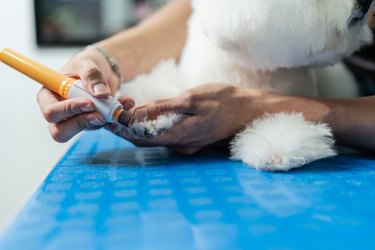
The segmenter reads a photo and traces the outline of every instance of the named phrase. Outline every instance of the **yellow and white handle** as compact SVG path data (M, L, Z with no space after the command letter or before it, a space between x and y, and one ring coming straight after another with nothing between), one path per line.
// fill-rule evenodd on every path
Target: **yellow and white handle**
M41 84L45 87L59 95L65 99L80 97L88 98L94 102L97 111L102 114L106 122L117 122L120 113L124 111L121 104L117 100L112 97L108 97L107 99L98 99L90 95L83 87L81 81L74 78L68 77L29 58L21 54L10 49L3 49L0 53L0 60L6 64L33 79Z
M123 109L122 105L114 98L110 96L106 99L98 99L89 94L84 88L81 81L80 80L76 80L72 85L69 90L67 94L67 99L82 97L89 99L94 102L97 111L101 114L102 114L105 119L106 122L112 122L117 121L119 113L117 113L123 110Z

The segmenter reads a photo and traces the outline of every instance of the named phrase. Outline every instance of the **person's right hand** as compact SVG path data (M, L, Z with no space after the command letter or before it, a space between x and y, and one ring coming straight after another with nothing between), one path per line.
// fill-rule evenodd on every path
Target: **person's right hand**
M42 112L45 118L49 123L49 131L54 140L61 142L65 142L84 129L96 129L101 127L105 122L103 117L98 112L94 112L95 106L93 102L85 98L76 98L65 100L56 94L46 88L42 88L37 95L37 100L40 106ZM61 72L66 75L73 77L77 77L81 78L83 86L93 97L105 99L110 95L115 93L120 83L118 78L111 68L105 57L98 51L94 49L88 49L79 53L75 56L62 68ZM130 98L125 97L120 100L126 109L134 105L134 101Z

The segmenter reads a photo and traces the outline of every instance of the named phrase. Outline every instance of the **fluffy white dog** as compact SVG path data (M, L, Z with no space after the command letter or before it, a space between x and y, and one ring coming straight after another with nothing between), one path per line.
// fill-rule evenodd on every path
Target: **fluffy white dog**
M338 74L331 74L331 70L324 69L315 69L335 64L358 49L362 45L372 41L371 32L366 23L368 11L373 0L215 0L192 0L193 11L188 26L188 38L181 59L178 64L171 60L163 61L149 74L140 76L131 82L122 86L122 93L134 97L138 105L157 99L172 97L186 89L206 83L226 83L242 87L257 88L285 94L313 96L322 95L339 97L354 95L356 89L352 78L338 65L335 70ZM266 170L288 170L318 159L335 155L333 147L334 141L329 127L325 124L308 122L301 114L267 114L247 126L243 131L236 135L231 144L232 159L241 160L253 167ZM171 126L180 119L176 114L159 117L156 121L149 121L135 125L134 130L144 130L155 135ZM341 88L335 88L335 84L339 84Z

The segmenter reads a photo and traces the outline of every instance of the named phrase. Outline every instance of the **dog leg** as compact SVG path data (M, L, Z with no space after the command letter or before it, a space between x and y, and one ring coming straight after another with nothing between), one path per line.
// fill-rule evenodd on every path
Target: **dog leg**
M232 159L241 160L247 164L259 170L278 171L286 171L319 159L335 155L333 148L334 141L332 137L331 129L325 124L319 123L313 123L305 120L302 114L293 114L280 113L276 114L268 114L261 118L254 121L243 131L238 134L231 143L231 147Z
M172 113L168 113L168 114L158 116L155 120L147 120L140 122L136 122L130 127L130 131L134 136L143 137L147 137L151 138L161 134L172 127L181 120L182 116L181 114Z
M161 61L149 74L140 75L130 82L123 84L120 90L121 94L129 96L135 99L137 106L145 104L158 99L163 99L173 97L177 95L181 92L182 88L184 81L174 60ZM130 131L133 135L141 137L153 137L160 134L169 129L176 123L179 122L182 116L175 113L169 113L158 117L154 120L135 121L130 127Z

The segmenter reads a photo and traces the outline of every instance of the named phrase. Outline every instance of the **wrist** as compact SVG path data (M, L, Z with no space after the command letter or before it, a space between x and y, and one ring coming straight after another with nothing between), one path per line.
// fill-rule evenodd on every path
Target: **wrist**
M302 113L306 120L313 122L318 122L329 123L330 120L332 107L331 102L329 99L311 97L299 96L292 96L273 93L269 92L263 97L264 99L263 101L265 113L278 113L282 112L289 113Z
M241 130L248 124L267 113L271 113L273 98L270 92L258 89L236 88L235 96L238 104L241 109L241 114L238 120L240 128Z
M139 68L140 57L138 56L143 52L140 52L141 42L138 33L135 28L133 28L122 32L116 35L99 42L95 44L108 52L117 62L119 66L119 71L121 74L123 82L126 82L132 79L140 73Z
M332 121L334 114L331 110L337 109L335 102L329 99L309 97L284 95L262 90L247 89L245 93L247 101L247 110L248 110L246 119L250 122L259 117L265 114L271 114L283 112L288 113L302 113L307 120L314 122L322 122L330 124Z

